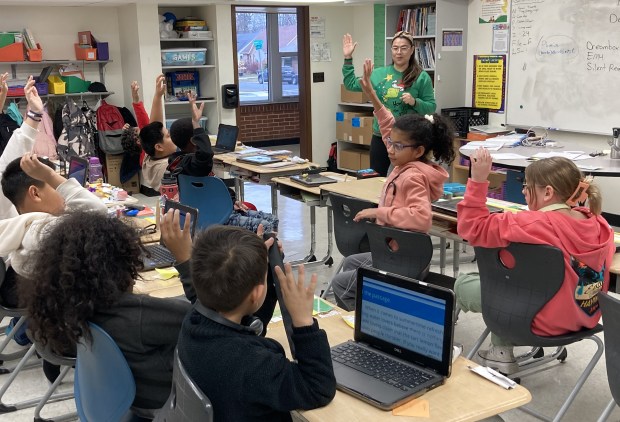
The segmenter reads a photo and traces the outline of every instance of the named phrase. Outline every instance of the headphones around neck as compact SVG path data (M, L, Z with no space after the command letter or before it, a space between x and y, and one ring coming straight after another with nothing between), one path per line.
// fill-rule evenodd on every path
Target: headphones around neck
M204 306L198 299L194 304L194 309L203 316L217 323L236 330L246 334L250 334L258 336L262 334L264 328L263 323L259 318L251 315L245 316L242 320L242 324L238 324L225 318L217 312Z

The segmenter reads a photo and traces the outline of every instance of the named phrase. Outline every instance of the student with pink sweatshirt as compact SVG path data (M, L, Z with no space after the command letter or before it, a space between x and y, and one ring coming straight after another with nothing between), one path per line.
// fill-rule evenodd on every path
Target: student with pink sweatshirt
M555 157L534 162L526 168L523 191L529 210L516 213L500 213L490 214L486 206L486 196L489 183L487 178L491 170L492 159L488 151L480 149L471 156L471 177L468 181L464 199L458 205L458 233L472 245L493 248L506 246L513 242L556 246L563 252L565 265L565 278L562 286L556 294L538 313L533 321L531 329L534 334L541 336L555 336L594 327L601 318L597 297L598 292L608 290L609 280L609 269L615 249L613 231L601 214L602 202L599 190L585 178L573 162L565 158ZM483 364L497 369L508 374L518 371L512 345L492 334L490 349L477 352ZM459 306L465 311L481 312L480 281L477 273L461 275L456 281L454 289ZM587 200L589 208L576 205ZM503 259L508 265L510 261L508 256Z
M395 119L391 113L379 100L370 82L370 75L372 71L372 62L367 59L364 65L364 76L360 81L363 91L371 98L383 141L386 145L390 162L394 168L384 184L378 208L370 208L362 210L355 216L354 221L374 220L377 224L391 226L411 231L428 232L432 225L431 202L440 198L443 193L443 185L449 176L446 170L435 162L451 163L455 156L453 148L453 130L449 122L437 114L423 116L414 114L403 115ZM346 257L342 272L334 276L332 287L339 305L349 310L355 308L356 269L363 265L372 266L372 258L369 252Z

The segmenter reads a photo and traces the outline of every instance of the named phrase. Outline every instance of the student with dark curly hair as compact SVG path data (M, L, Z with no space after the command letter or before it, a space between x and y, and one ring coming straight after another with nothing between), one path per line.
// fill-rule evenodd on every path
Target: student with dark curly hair
M173 355L183 318L191 307L189 302L176 299L162 299L132 292L141 264L141 245L137 232L120 220L89 212L77 212L63 216L41 241L39 248L31 254L30 259L37 272L36 277L19 283L19 293L29 313L29 327L36 341L47 344L57 353L73 353L80 337L91 338L87 323L91 321L102 327L116 342L128 361L136 382L136 396L133 404L139 415L141 409L158 409L163 406L171 390ZM177 266L185 284L189 284L189 261ZM144 412L145 416L154 412Z

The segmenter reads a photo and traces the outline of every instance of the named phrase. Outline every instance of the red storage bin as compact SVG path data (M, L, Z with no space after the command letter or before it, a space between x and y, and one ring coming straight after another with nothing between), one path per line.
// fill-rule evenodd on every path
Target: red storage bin
M11 62L24 61L24 50L23 43L14 43L1 48L0 49L0 62Z

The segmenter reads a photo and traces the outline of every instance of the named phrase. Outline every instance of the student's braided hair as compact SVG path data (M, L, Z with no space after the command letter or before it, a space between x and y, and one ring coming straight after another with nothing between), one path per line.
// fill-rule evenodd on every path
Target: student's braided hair
M141 244L136 231L118 219L112 219L98 213L81 211L67 214L59 219L45 235L37 250L32 252L30 258L31 268L36 269L36 273L18 283L18 294L29 315L29 328L35 340L59 353L73 352L80 337L91 338L87 323L99 310L109 308L126 292L130 292L138 273L140 265Z

